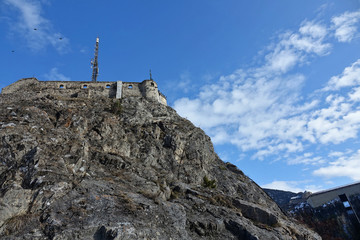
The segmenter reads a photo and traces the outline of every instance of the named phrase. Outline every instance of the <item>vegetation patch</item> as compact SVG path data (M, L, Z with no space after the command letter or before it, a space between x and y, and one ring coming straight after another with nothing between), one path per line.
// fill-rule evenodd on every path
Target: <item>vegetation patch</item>
M177 199L184 195L184 193L182 192L180 187L178 186L174 186L176 187L172 188L171 192L170 199Z
M203 179L203 187L210 188L214 189L215 188L217 187L216 182L216 180L215 179L211 180L206 176L204 176Z
M113 104L111 108L111 112L117 115L120 115L121 114L123 110L122 105L120 101L121 100L116 100Z
M137 192L147 198L155 201L155 200L158 195L158 193L155 193L143 190L141 190Z
M214 205L221 206L233 209L236 209L236 207L234 207L231 200L227 197L223 195L217 194L219 195L216 195L210 198L209 201Z
M122 192L121 192L116 195L122 200L122 201L127 210L129 210L131 212L135 212L144 209L141 206L136 203L124 193Z
M220 168L219 166L220 170L226 170L228 169L224 166L220 166Z

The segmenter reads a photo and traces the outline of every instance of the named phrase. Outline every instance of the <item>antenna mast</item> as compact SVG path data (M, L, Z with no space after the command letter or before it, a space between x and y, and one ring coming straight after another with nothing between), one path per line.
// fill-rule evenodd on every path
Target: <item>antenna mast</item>
M99 37L96 38L95 52L95 56L93 60L91 62L93 71L92 74L92 82L97 82L97 77L99 72L98 65L98 53L99 41Z

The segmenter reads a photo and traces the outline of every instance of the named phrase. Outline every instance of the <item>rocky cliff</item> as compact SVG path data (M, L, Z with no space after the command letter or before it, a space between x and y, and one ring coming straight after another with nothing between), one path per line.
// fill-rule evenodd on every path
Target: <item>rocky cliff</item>
M174 110L161 104L150 103L142 98L129 98L118 100L103 98L92 99L66 98L22 92L0 95L0 239L167 239L321 239L316 233L288 219L274 202L259 187L232 164L222 162L215 153L209 137L200 129L193 126L189 121L178 116Z

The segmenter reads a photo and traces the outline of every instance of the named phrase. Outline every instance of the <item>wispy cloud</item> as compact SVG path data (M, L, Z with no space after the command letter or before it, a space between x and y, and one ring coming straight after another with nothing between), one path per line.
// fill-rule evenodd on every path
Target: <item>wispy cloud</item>
M334 95L329 95L326 99L328 106L317 110L312 112L307 124L308 126L308 130L313 133L317 140L321 143L332 143L337 144L342 142L348 139L356 137L360 127L360 112L358 109L358 104L349 102L349 99L342 96Z
M344 69L343 73L332 77L316 99L302 97L302 88L306 80L304 75L297 73L290 73L295 67L310 62L312 58L324 56L330 54L332 46L329 41L337 30L314 21L304 21L297 31L288 31L279 35L276 42L269 46L263 56L264 60L262 66L245 69L238 69L228 76L223 76L214 84L203 86L198 96L194 99L182 98L175 101L174 108L182 115L187 117L197 125L205 129L212 138L215 144L229 143L237 146L243 151L255 151L253 158L263 159L266 155L284 154L284 156L305 151L308 146L314 144L338 144L350 139L357 137L360 127L360 59ZM288 164L308 164L315 165L324 164L324 158L305 156L290 160ZM343 87L350 87L344 91ZM341 92L333 92L341 89Z
M71 81L71 79L62 74L58 72L58 69L54 67L54 68L51 69L49 73L44 74L44 78L48 80L52 80L67 81Z
M28 0L4 0L4 3L8 6L11 11L15 10L19 13L16 18L11 18L9 23L13 32L18 34L26 41L28 46L34 51L38 51L45 48L50 45L56 49L60 53L64 53L68 51L69 45L69 41L63 34L59 33L54 30L50 21L42 16L42 9L41 5L44 1Z
M278 71L282 73L285 73L296 65L303 62L307 60L307 58L313 55L324 55L328 54L332 44L324 42L326 35L327 37L328 32L327 28L319 23L308 21L304 21L300 27L297 32L293 32L289 31L280 35L279 38L278 43L270 47L270 52L265 56L266 62L263 68L264 70L273 71Z
M289 160L288 163L292 165L296 164L311 165L317 165L322 164L326 162L323 158L322 156L314 156L313 153L305 153L302 155L300 155L296 157Z
M351 87L360 84L360 59L359 59L350 66L345 68L342 74L335 76L332 77L325 88L324 87L323 91L335 90L339 90L340 88L347 87Z
M327 166L319 168L313 172L316 175L322 176L330 178L331 177L349 177L355 181L359 181L360 179L359 170L360 172L360 150L357 151L357 152L349 156L342 156L333 161L329 162Z
M222 143L229 142L238 146L243 150L258 149L258 153L254 157L261 158L265 155L280 151L296 152L303 150L303 145L296 137L300 137L310 140L314 138L311 134L307 136L305 129L306 120L301 116L297 116L302 110L313 108L316 104L316 100L299 106L301 88L305 79L302 74L287 74L295 65L302 64L305 60L313 55L323 55L328 53L331 44L324 42L327 31L326 27L314 22L307 21L302 24L297 32L287 32L279 36L278 43L271 45L264 57L265 61L263 65L257 68L236 70L233 74L221 77L217 84L204 86L197 99L182 98L175 102L175 109L181 114L187 117L208 131L216 143Z
M349 42L356 36L357 32L357 25L360 19L360 9L359 11L353 12L345 12L344 14L332 18L333 27L335 30L335 35L339 42Z
M188 71L184 71L184 72L180 74L180 80L178 82L177 89L183 91L185 93L187 93L191 87L191 77L189 72Z

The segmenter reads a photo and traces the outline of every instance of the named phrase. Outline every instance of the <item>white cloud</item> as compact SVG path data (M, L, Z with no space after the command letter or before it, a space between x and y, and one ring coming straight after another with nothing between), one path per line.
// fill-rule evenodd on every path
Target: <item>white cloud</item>
M330 80L327 85L323 90L324 91L335 90L339 90L340 88L347 87L355 86L356 85L360 85L360 59L359 59L350 66L345 68L341 75L335 76L333 76Z
M318 55L324 55L328 54L332 44L325 42L325 39L328 34L328 31L326 27L318 23L308 21L304 21L297 32L291 32L289 31L283 34L280 34L278 43L271 47L270 46L271 51L265 56L266 62L264 68L266 75L268 71L272 71L284 73L288 71L293 68L297 64L302 63L309 57L313 54Z
M194 99L184 98L175 101L174 107L180 115L187 117L197 125L203 128L212 138L216 144L230 143L236 146L244 152L255 152L252 157L262 159L269 155L279 155L288 158L290 154L305 151L307 146L314 144L338 144L357 137L360 127L360 92L357 88L360 83L360 59L350 66L345 68L342 74L332 77L325 88L319 91L322 95L316 96L317 100L306 100L301 97L305 77L300 74L291 74L287 73L295 66L299 66L312 57L317 56L324 56L330 52L331 46L327 41L331 33L327 26L311 21L304 21L297 32L288 32L279 35L278 42L271 45L263 55L264 59L263 65L255 68L239 69L229 75L220 77L217 83L203 86L198 96ZM314 165L323 164L326 159L315 157L304 157L288 160L288 164L303 164ZM356 88L336 93L328 91L332 90L336 91L346 86Z
M360 18L360 9L359 11L351 12L345 12L344 14L332 18L333 27L335 30L335 37L341 42L349 42L356 36L357 32L357 28L356 24L359 22Z
M300 155L296 157L289 160L288 163L288 164L293 165L297 164L310 165L317 165L325 163L325 160L320 156L313 156L313 154L311 153L305 153L302 155Z
M325 26L318 24L313 22L305 21L302 25L299 30L300 33L306 36L306 35L311 37L315 39L323 39L327 34L327 30ZM317 49L316 51L318 51Z
M328 31L326 27L320 24L313 22L305 21L300 28L298 34L292 35L289 41L296 49L310 53L314 53L318 55L323 55L327 54L331 47L330 43L325 43L324 41L327 35L328 35Z
M48 80L52 80L65 81L71 81L71 79L70 78L63 75L64 74L59 73L57 68L52 68L49 73L45 74L44 73L44 77Z
M298 183L295 181L273 181L273 182L266 184L265 184L260 187L265 188L266 188L278 190L288 191L296 193L305 191L301 188L297 187Z
M226 130L227 129L219 128L215 128L213 132L214 132L213 137L211 139L214 144L222 144L228 142L228 139L231 137Z
M358 118L360 112L350 103L344 97L329 95L326 99L327 103L331 106L322 108L312 112L307 124L308 131L312 132L317 139L321 143L332 143L337 144L351 138L355 138L360 128L360 118Z
M325 190L323 189L325 188L321 185L317 185L311 184L312 185L307 185L304 187L306 190L307 191L313 193L321 191Z
M276 180L270 183L266 184L265 184L260 187L265 188L287 191L288 191L296 193L307 191L312 192L316 192L324 189L323 188L323 187L319 185L305 185L304 188L300 188L299 185L303 185L309 182L307 181L278 181Z
M349 177L353 180L355 181L359 181L360 179L360 150L357 151L357 152L350 156L342 156L340 157L336 160L329 163L328 166L323 167L316 170L312 173L315 175L321 176L329 178L334 177Z
M360 87L355 87L357 88L353 88L353 91L349 93L349 97L352 101L359 102L360 100Z
M31 0L4 0L5 4L17 10L20 14L16 20L13 19L10 23L12 31L17 33L23 38L24 38L30 48L35 51L38 51L45 48L49 45L53 47L60 53L64 53L68 51L69 40L60 33L55 32L52 27L50 21L43 17L42 14L41 1Z
M342 152L330 152L328 155L328 157L340 157L344 155L344 153Z
M330 47L330 44L324 42L327 31L326 27L316 23L307 21L302 24L297 33L287 32L279 36L279 42L268 48L269 52L264 57L265 61L263 66L250 69L240 69L227 76L222 76L216 84L204 86L196 99L183 98L176 101L174 107L180 114L187 117L210 134L215 143L231 143L245 151L255 149L259 151L253 156L261 159L267 155L279 152L295 152L303 150L303 144L300 139L315 142L315 135L307 129L308 116L301 116L302 112L313 108L317 105L317 101L311 101L304 104L299 104L301 88L305 79L301 74L291 75L285 74L294 66L302 63L313 54L318 55L325 55Z
M300 57L294 50L290 49L280 49L266 56L268 58L266 59L269 63L268 68L272 70L283 72L286 72L294 66L298 62Z
M294 75L282 78L274 77L269 79L265 78L255 79L251 73L247 75L243 72L239 71L229 76L222 77L218 84L205 86L197 99L193 99L183 98L176 101L174 106L180 115L186 116L197 125L205 129L216 143L231 143L246 151L247 150L265 148L256 155L259 157L279 151L285 151L292 152L302 150L302 143L295 138L300 135L310 140L312 136L306 136L305 127L306 121L300 117L295 116L287 121L283 119L289 116L298 114L298 110L295 106L299 98L298 94L304 80L303 76L299 75ZM299 109L307 109L315 106L313 102L304 106L300 105ZM275 136L277 140L273 139Z

